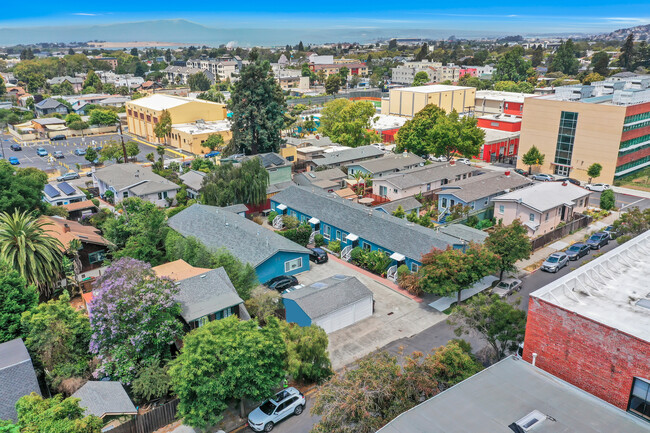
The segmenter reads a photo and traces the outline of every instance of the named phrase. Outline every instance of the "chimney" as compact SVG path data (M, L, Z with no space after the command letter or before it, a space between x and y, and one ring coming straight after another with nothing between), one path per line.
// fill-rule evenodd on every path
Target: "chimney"
M68 224L66 222L63 227L63 232L66 233L70 232L70 228Z
M567 182L565 180L562 184L562 186L567 186Z
M505 171L505 175L506 177L510 177L511 172L508 170L509 171Z

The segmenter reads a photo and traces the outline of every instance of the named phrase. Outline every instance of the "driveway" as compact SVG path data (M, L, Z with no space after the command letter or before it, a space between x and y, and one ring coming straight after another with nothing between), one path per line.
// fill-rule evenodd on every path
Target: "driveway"
M337 370L350 364L370 353L396 340L412 336L446 319L446 315L436 311L424 303L413 300L399 293L377 280L381 279L348 264L341 263L335 260L330 255L330 260L324 264L311 264L311 270L297 275L299 282L306 285L329 277L336 274L355 276L374 293L374 312L372 316L352 325L329 334L329 350L333 368Z

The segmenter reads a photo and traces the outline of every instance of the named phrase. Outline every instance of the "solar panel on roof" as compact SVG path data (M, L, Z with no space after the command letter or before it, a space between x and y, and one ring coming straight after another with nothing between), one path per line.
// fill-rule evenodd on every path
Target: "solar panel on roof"
M60 196L60 195L59 191L55 189L52 185L46 184L44 188L44 190L45 194L52 198L54 198Z
M75 189L70 185L66 182L62 182L57 185L60 190L67 195L71 195L76 193Z
M266 157L268 160L269 161L275 165L282 165L284 164L284 160L282 158L275 154L272 153L266 156Z

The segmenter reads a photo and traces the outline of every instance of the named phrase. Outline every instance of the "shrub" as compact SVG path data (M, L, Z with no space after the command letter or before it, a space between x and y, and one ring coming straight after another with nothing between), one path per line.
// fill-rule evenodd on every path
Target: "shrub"
M371 272L380 275L386 271L392 260L385 253L378 251L366 251L359 247L355 247L351 253L351 261L355 264L366 269Z
M132 391L135 397L142 401L148 401L152 399L165 397L169 393L170 385L170 378L167 372L168 368L165 366L161 368L159 360L154 360L139 366L137 373L137 377L132 384Z
M610 210L614 208L615 204L615 198L614 191L610 189L606 190L601 193L600 201L600 205L601 209L606 210Z
M269 225L273 225L272 224L274 220L278 215L278 213L274 211L273 211L268 215L267 220Z
M477 216L476 215L472 215L467 218L466 225L471 227L475 227L479 224L479 220Z
M311 226L304 224L296 228L286 230L279 233L288 239L305 247L308 243L312 230Z
M340 253L341 249L341 242L338 240L334 240L336 241L330 241L328 244L328 249L333 252L336 253Z
M297 217L288 215L284 215L282 218L283 223L286 229L293 229L299 227L300 223Z
M263 225L264 219L263 217L258 215L253 218L253 221L259 225Z
M411 273L407 265L403 264L404 265L400 265L397 270L398 281L402 278L406 276L411 274Z
M322 246L326 243L325 242L323 235L319 234L317 234L316 236L315 234L314 240L315 246L318 247Z
M95 206L99 207L100 203L98 199L96 198L92 198L91 201Z

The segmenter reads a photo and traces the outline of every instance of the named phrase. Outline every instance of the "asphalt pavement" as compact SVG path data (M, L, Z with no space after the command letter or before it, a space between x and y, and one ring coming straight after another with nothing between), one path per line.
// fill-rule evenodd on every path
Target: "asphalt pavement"
M615 198L616 202L615 207L623 211L629 208L633 207L637 207L641 210L643 210L650 207L650 199L637 196L629 194L619 193L615 192ZM600 207L600 200L601 192L592 192L589 199L589 206Z
M304 412L298 416L292 415L278 423L273 430L274 432L283 433L309 433L313 426L319 421L321 417L310 413L310 410L314 400L314 395L308 395L306 398L306 406ZM253 433L254 431L250 427L245 427L239 430L236 430L232 433Z

